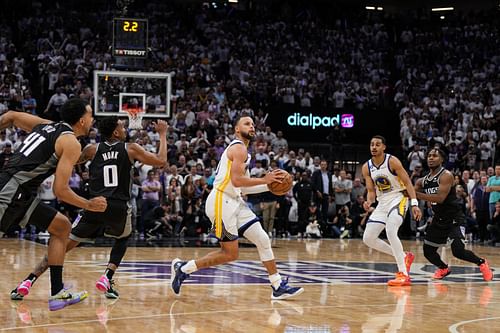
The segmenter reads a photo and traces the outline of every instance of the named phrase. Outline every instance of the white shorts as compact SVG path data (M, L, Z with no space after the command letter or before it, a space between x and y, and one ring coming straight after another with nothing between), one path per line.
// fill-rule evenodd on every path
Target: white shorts
M398 195L391 199L379 202L377 206L373 212L369 217L368 222L380 223L385 224L390 214L395 211L404 219L405 215L407 211L409 202L408 198L402 195Z
M238 238L238 231L260 220L241 198L233 198L224 193L214 189L209 195L206 201L205 210L206 214L212 223L212 233L221 241L230 241Z

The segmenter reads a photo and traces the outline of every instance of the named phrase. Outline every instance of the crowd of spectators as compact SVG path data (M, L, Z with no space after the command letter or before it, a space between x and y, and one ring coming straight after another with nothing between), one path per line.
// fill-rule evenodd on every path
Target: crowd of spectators
M152 0L142 10L149 18L150 55L143 65L147 71L173 72L173 115L168 133L168 160L163 169L137 164L133 192L134 228L138 235L150 238L166 236L207 235L211 226L203 212L205 199L212 187L217 163L225 147L234 137L232 120L241 112L253 116L257 127L257 136L250 149L252 156L250 174L257 178L273 168L283 168L295 176L295 186L285 197L276 197L268 193L248 197L248 202L262 219L265 230L272 236L293 235L313 237L360 237L367 215L362 208L365 187L356 170L347 171L329 161L328 156L313 156L303 147L289 147L285 132L267 126L264 106L274 101L308 107L320 106L340 109L350 106L369 112L373 109L382 108L399 112L401 119L400 136L411 177L415 180L425 172L425 153L428 147L439 145L448 151L447 167L454 171L467 194L464 200L472 201L483 176L495 177L494 165L498 158L498 119L500 103L498 18L491 14L469 14L429 25L426 17L403 26L395 17L346 17L325 23L309 11L290 20L274 17L258 12L242 14L227 7L220 9L179 7ZM88 100L92 99L92 71L98 69L110 69L114 60L110 52L111 31L109 24L116 13L114 8L86 8L86 16L77 10L43 5L37 1L14 21L0 15L0 113L10 109L57 119L58 109L69 97L76 96ZM25 137L24 133L13 128L0 133L0 168ZM146 123L143 130L129 132L130 139L155 152L159 135ZM82 166L75 169L70 186L84 195L88 192L88 171ZM40 198L56 205L49 179L40 188ZM472 232L476 229L475 204L466 204ZM95 129L81 144L98 142L101 138ZM490 239L482 226L474 237L483 240ZM154 96L147 104L161 103L165 96ZM59 208L71 216L77 212L66 205Z

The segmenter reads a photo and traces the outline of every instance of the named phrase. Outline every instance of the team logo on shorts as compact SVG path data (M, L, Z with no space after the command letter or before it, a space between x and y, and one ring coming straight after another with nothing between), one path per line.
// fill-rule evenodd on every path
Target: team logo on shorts
M374 182L380 192L387 192L391 190L392 188L391 184L389 180L386 176L381 175L376 177Z

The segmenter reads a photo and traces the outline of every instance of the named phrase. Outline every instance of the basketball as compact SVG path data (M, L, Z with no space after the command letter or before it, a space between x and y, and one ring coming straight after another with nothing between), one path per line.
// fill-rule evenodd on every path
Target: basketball
M281 183L277 182L273 182L269 184L268 185L269 190L274 194L279 196L284 195L290 190L293 184L293 180L292 175L285 171L284 170L285 176Z

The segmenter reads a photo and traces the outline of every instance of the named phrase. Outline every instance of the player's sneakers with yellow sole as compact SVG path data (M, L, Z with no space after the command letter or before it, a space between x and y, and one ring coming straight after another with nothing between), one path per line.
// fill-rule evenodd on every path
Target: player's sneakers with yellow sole
M185 265L187 263L186 261L182 261L178 258L177 258L172 261L171 266L171 288L173 292L177 295L181 294L180 293L180 289L184 280L188 278L189 278L189 274L182 272L181 267Z
M77 292L70 292L66 289L63 288L60 292L53 296L49 296L49 310L54 311L62 309L65 307L78 303L82 301L89 296L87 291Z
M479 267L480 270L483 276L483 279L486 281L491 281L493 278L493 273L489 266L488 262L485 260Z
M407 271L409 277L410 273L411 266L415 258L415 255L411 252L407 252L405 256L405 264Z
M451 271L449 267L445 268L439 268L437 269L432 277L433 279L440 280L442 279L451 273Z
M405 275L403 272L399 272L397 273L396 274L396 278L392 280L389 280L388 283L389 286L409 286L411 285L411 281L409 276Z
M303 293L304 289L300 287L292 287L288 285L288 278L284 278L286 279L283 279L278 289L273 288L272 286L273 291L271 295L271 299L274 300L281 300L290 298L299 295Z

